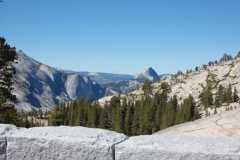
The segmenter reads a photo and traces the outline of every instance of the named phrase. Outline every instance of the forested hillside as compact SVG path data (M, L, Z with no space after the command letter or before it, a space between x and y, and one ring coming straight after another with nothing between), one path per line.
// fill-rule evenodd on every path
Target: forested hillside
M119 97L115 97L111 100L110 104L103 107L99 106L97 103L93 104L84 100L80 100L75 102L69 103L63 106L59 106L52 111L50 120L52 125L57 125L84 126L88 127L108 129L127 134L128 135L134 135L151 134L162 129L181 123L188 121L194 120L200 117L200 116L196 107L197 107L192 97L190 96L184 100L184 103L179 106L176 96L169 100L168 99L168 94L171 87L165 82L162 86L162 93L156 94L152 97L150 97L151 88L145 88L145 98L141 100L134 103L132 102L128 102L125 100L121 101Z

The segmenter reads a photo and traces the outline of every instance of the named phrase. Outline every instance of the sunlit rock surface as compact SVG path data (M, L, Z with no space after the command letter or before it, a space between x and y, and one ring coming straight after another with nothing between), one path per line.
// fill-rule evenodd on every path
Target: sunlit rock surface
M16 74L14 78L14 89L13 93L17 98L15 105L17 109L26 111L30 111L34 108L42 108L49 109L61 103L83 98L91 100L95 100L103 97L105 93L105 89L103 88L97 83L93 81L88 77L82 76L79 72L74 72L66 71L54 68L39 62L35 60L23 53L18 53L18 63L14 65L16 70Z
M81 127L48 127L42 128L20 129L12 128L6 125L0 125L1 138L7 138L7 146L4 146L6 142L0 142L0 154L1 160L7 157L7 160L81 160L112 160L112 154L111 146L116 143L126 138L126 136L114 132L97 129L92 129Z

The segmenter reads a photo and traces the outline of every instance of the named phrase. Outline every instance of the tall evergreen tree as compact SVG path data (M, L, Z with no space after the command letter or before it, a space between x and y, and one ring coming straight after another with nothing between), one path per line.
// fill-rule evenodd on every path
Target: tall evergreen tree
M171 126L175 124L176 116L178 105L178 101L176 96L172 96L174 97L170 100L168 107L169 107L168 110L167 115L168 113L168 120L167 118L168 124L168 126Z
M112 114L107 111L111 110L108 108L110 107L106 105L101 113L100 118L100 126L98 127L105 129L112 129L112 123L110 114Z
M120 97L113 97L110 102L110 106L109 107L111 114L109 118L111 119L112 129L119 132L121 131L121 129L120 122L121 124L120 110L121 102Z
M13 86L13 77L15 73L15 68L14 70L13 64L17 59L16 49L13 47L11 47L7 44L5 39L0 37L0 123L13 123L17 124L19 122L18 118L17 113L13 105L7 104L7 102L12 101L13 101L17 98L12 94Z
M153 102L154 114L153 112L154 116L153 131L154 132L158 131L160 129L161 119L160 121L162 114L161 116L161 111L160 100L161 102L160 94L155 94Z
M217 108L221 106L224 101L224 93L225 89L221 84L218 88L215 99L215 105Z
M141 103L138 101L137 101L134 106L133 122L132 123L132 135L137 135L141 134L141 130L140 126L141 128L140 122L141 124L141 112L142 114L141 109Z
M143 87L144 94L148 96L152 94L152 90L151 81L147 80L145 80Z
M97 109L95 103L94 105L90 105L89 107L88 116L88 125L87 126L92 128L96 128L97 126L97 116L98 118L97 113Z
M127 109L126 113L125 124L125 133L130 136L133 135L133 127L134 113L134 108L133 106L129 106Z
M220 60L220 62L226 62L233 59L234 58L230 55L226 53L225 52L223 56Z
M234 89L233 98L233 102L239 102L239 98L237 89L235 87Z
M176 124L184 123L185 122L194 120L200 118L200 116L196 107L193 97L190 94L189 97L183 101L182 105L181 105L180 109L177 113L176 122Z
M51 125L58 126L63 125L64 123L64 116L65 116L63 112L63 108L61 107L57 107L52 110L50 119Z
M202 104L205 108L205 109L211 107L213 104L213 95L211 91L212 87L209 82L206 87L205 87L200 95L200 99Z
M163 114L165 113L167 109L168 99L168 94L170 93L171 89L168 83L164 82L161 85L161 93L159 95L155 95L156 100L154 100L154 105L157 105L158 106L156 110L156 114L155 117L156 121L159 121L155 123L159 125L158 127L157 125L157 129L161 129L165 128L166 120L166 115Z
M5 39L0 37L0 102L4 103L8 100L15 100L15 96L12 94L13 86L13 77L15 73L15 69L13 66L13 64L17 59L16 49L13 47L11 47L7 44Z
M240 58L240 50L235 57L236 58Z
M153 106L152 99L148 97L148 98L145 99L143 103L143 122L142 120L143 126L143 134L151 134L152 132L152 124L153 120L152 113Z
M125 125L125 118L127 113L127 109L129 105L128 103L127 105L127 100L125 98L122 100L122 104L120 106L120 131L121 133L125 133L126 130Z
M231 103L233 100L232 94L233 95L232 91L232 87L230 84L226 90L225 88L224 95L224 102L229 103Z

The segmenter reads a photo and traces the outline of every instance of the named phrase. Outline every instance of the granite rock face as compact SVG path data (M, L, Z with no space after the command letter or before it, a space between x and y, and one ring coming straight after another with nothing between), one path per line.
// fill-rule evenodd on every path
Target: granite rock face
M91 100L97 100L105 95L105 89L97 83L93 81L88 77L80 75L78 72L71 72L58 69L49 66L39 62L35 60L23 53L18 53L18 63L14 65L16 70L16 74L14 78L14 89L13 94L16 95L17 101L14 103L17 109L26 111L30 111L34 108L50 109L55 106L62 103L78 99L83 98Z
M146 69L141 73L139 73L136 77L136 79L140 80L145 81L145 80L156 81L160 80L160 77L156 71L151 67Z

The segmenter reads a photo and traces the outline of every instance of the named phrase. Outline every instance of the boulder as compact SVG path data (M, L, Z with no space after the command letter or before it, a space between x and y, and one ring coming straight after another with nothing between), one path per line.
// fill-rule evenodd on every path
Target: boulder
M81 127L43 127L27 129L20 129L12 128L8 130L9 126L0 125L0 131L5 130L1 136L4 140L4 137L7 141L0 142L0 156L4 158L7 157L7 160L66 160L112 160L113 157L112 146L127 137L124 135L109 131L98 129L93 129Z

